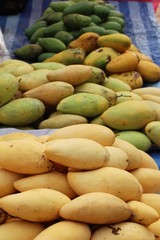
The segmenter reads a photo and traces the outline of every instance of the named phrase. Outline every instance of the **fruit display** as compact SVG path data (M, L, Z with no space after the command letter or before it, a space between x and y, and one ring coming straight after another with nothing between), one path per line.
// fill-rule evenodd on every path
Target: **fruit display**
M149 154L124 140L118 138L114 131L108 127L97 124L81 123L56 129L53 133L46 135L36 135L26 132L16 132L5 134L0 137L0 149L1 149L0 162L0 239L10 239L14 240L18 238L26 240L59 239L77 239L94 240L102 240L106 238L115 239L123 239L127 240L129 237L133 240L157 240L160 236L160 210L159 206L160 194L160 171L156 162Z
M19 48L14 51L14 55L20 59L32 62L35 61L40 61L40 62L56 53L60 52L68 48L68 45L74 40L84 33L91 32L100 35L105 35L113 33L124 33L125 20L124 16L113 4L102 1L74 1L70 0L68 1L63 1L59 2L51 1L46 9L42 13L40 17L31 25L25 29L24 34L28 40L28 43Z

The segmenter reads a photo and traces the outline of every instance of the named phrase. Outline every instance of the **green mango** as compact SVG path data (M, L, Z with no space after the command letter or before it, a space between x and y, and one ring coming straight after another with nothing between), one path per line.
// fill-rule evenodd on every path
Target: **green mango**
M89 26L89 25L91 22L91 18L88 16L87 16L80 14L74 13L76 14L69 14L64 16L63 19L64 24L67 29L72 30L80 30L81 28Z
M90 17L92 22L96 24L97 25L102 23L102 19L98 16L94 14L93 13Z
M6 125L10 126L15 127L23 126L31 124L38 120L44 115L45 111L45 107L42 101L39 100L34 98L21 98L8 102L10 103L7 103L1 107L0 108L0 123Z
M37 43L39 37L45 37L44 30L47 28L45 27L41 27L43 28L38 28L32 35L30 39L30 42L33 43Z
M31 43L27 44L19 48L14 51L15 56L23 60L28 61L36 61L38 57L43 51L43 48L38 44Z
M93 14L97 15L98 16L104 21L104 19L106 19L109 14L110 11L108 7L106 6L108 5L102 5L98 4L100 5L95 5L94 7Z
M106 125L114 129L121 130L137 130L143 128L147 124L150 122L155 120L157 116L156 113L155 109L149 104L142 100L143 101L135 100L129 100L120 103L109 108L101 115L102 120L106 123Z
M152 144L150 140L150 139L146 136L147 135L139 131L123 131L116 133L116 137L120 139L124 140L130 143L139 149L146 152L147 151L150 149Z
M114 10L110 10L108 16L108 17L113 16L120 17L124 19L124 14L119 11L115 9Z
M65 26L63 21L61 20L48 26L46 28L44 32L45 36L48 37L53 37L57 32L61 31L65 31L67 30Z
M42 18L47 22L47 25L50 25L55 23L61 21L63 17L63 13L61 12L55 12L53 11L51 12L46 16Z
M15 76L10 73L5 72L3 73L4 72L0 73L0 94L1 92L0 97L0 106L4 105L5 104L11 100L12 100L15 94L17 93L19 85L18 86L18 82Z
M100 26L95 25L93 26L89 26L81 28L80 33L81 34L88 32L94 32L100 35L100 36L105 35L107 34L107 30Z
M66 1L58 2L53 1L51 2L50 2L49 6L54 10L52 11L59 12L63 12L65 8L70 6L74 5L74 2L70 1Z
M119 23L121 26L122 27L124 27L125 23L125 20L121 17L113 16L109 16L108 18L107 16L107 21L111 21Z
M95 117L103 113L108 107L108 100L102 96L96 94L88 93L78 93L67 97L61 100L57 106L57 109L55 110L59 111L63 113L75 114L86 117Z
M147 136L148 136L152 143L159 147L160 147L160 121L153 121L149 123L145 126L144 131Z
M87 1L83 0L85 1L81 1L74 4L65 8L63 12L63 14L64 16L70 14L77 13L85 15L89 15L88 16L92 14L93 13L94 5L92 2Z
M107 30L112 30L121 31L121 27L122 28L120 24L118 22L110 21L112 20L104 22L101 24L101 27L105 28Z
M66 45L60 40L55 38L49 37L45 37L47 38L38 38L38 42L42 49L44 49L44 51L49 52L57 53L62 51L66 49Z
M74 40L74 38L72 34L70 32L66 31L61 31L57 32L54 36L56 38L60 40L67 46L68 46L70 42Z
M42 20L38 21L33 24L25 29L25 35L30 39L33 33L39 28L46 27L47 25L46 21Z
M45 52L41 54L40 54L37 59L38 62L42 62L51 57L56 53L50 52Z

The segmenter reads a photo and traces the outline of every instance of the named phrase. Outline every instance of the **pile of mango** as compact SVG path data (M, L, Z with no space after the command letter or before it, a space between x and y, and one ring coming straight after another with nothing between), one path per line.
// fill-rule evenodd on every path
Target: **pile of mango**
M42 16L26 29L24 33L30 43L19 48L14 51L15 56L21 59L28 61L43 61L44 59L68 48L69 43L78 37L82 34L88 32L94 32L100 35L105 35L113 33L123 33L124 29L125 21L124 16L113 4L107 3L104 1L89 1L85 0L76 2L71 0L67 1L60 1L58 2L52 1L42 14ZM23 54L24 50L26 54Z
M92 33L85 33L71 43L72 47L67 50L62 51L47 59L43 62L28 63L21 60L9 59L0 64L0 88L1 92L0 101L0 127L10 127L30 129L55 129L77 124L88 123L92 124L94 123L106 126L110 128L116 133L119 138L124 139L133 144L140 149L145 151L149 150L152 145L160 146L159 132L160 128L160 89L155 87L145 87L144 83L154 83L160 81L160 67L156 64L147 56L139 51L132 43L131 39L126 34L113 34L101 36L91 32ZM75 56L75 51L83 51L85 57L80 57L81 53ZM82 61L76 63L76 57ZM68 54L69 50L71 54Z
M90 124L86 123L64 127L56 130L51 135L42 135L38 136L25 132L15 132L3 135L0 139L0 240L9 239L15 240L19 239L28 240L49 240L56 239L62 240L66 239L75 240L81 240L83 235L83 240L101 240L105 239L120 240L126 240L130 239L135 240L158 240L160 237L160 208L159 204L160 198L160 171L155 161L150 155L124 140L117 138L116 134L108 127L96 124Z

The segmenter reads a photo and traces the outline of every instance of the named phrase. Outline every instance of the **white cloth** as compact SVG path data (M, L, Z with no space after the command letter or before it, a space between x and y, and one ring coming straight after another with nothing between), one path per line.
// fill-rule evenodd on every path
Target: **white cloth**
M6 47L3 36L1 29L0 30L0 63L1 63L7 59L11 58L10 57L9 53Z

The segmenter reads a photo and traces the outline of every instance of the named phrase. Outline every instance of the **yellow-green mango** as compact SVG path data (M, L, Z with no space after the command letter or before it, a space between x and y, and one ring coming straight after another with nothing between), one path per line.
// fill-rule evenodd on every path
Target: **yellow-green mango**
M13 99L14 96L18 90L18 83L15 76L11 74L6 72L7 73L3 72L5 73L0 73L0 94L1 92L0 97L0 106L4 105L4 104Z
M54 70L64 67L65 65L61 63L53 62L35 62L30 65L35 69L33 70L43 69Z
M139 95L130 91L118 91L116 92L117 98L116 104L120 103L124 101L133 100L143 100L143 98Z
M106 65L113 59L119 55L119 53L115 50L113 48L105 47L101 47L96 49L91 52L85 57L84 62L85 65L89 65L97 67L104 69L106 69Z
M131 45L132 43L131 39L127 35L120 33L117 33L113 34L101 36L98 38L97 42L100 48L101 47L110 47L114 49L120 53L124 53Z
M116 105L112 106L105 111L101 116L102 120L106 123L106 125L112 128L119 130L137 130L143 128L144 126L150 122L155 120L157 116L156 117L156 112L154 108L149 104L142 100L143 101L135 100L128 100L130 101L125 101Z
M131 91L131 88L129 84L125 83L125 82L120 80L120 79L112 77L108 76L110 77L106 77L102 84L104 86L111 89L112 90L116 92L119 91Z
M37 127L40 129L47 129L45 128L49 129L50 128L55 129L64 127L72 125L84 123L88 123L88 122L87 118L84 117L79 115L73 114L60 114L56 116L53 116L40 122L39 126Z
M99 95L90 93L78 93L67 97L61 100L57 106L57 110L63 113L77 114L78 115L86 117L94 117L99 115L103 113L108 107L109 106L108 101L107 99Z
M117 97L116 93L112 90L101 85L95 83L87 82L85 83L84 83L80 85L75 87L75 93L84 93L82 92L97 94L104 97L108 100L110 106L116 104Z
M143 85L143 80L141 75L136 71L126 71L128 72L120 73L114 73L110 74L110 76L108 77L115 78L116 78L126 83L130 86L132 90L135 89L139 88L140 89Z
M36 121L41 117L42 117L45 112L45 107L42 101L32 98L20 98L9 102L10 103L7 103L1 107L0 108L0 123L6 125L15 127L28 125L35 122Z
M149 138L152 142L154 144L160 147L160 121L153 121L149 123L145 126L144 130L145 132L145 133Z
M86 54L86 52L81 48L69 48L67 49L55 54L51 57L45 60L45 62L57 62L65 65L78 64L82 64L84 61Z
M150 149L152 144L150 140L143 132L137 131L131 131L127 130L125 131L121 131L117 133L116 132L116 137L126 141L130 143L139 149L146 152L147 151Z

